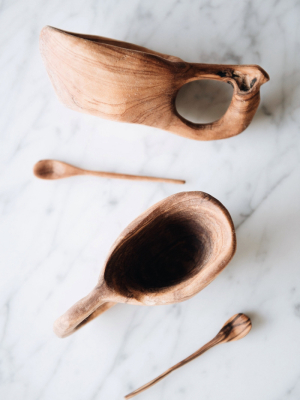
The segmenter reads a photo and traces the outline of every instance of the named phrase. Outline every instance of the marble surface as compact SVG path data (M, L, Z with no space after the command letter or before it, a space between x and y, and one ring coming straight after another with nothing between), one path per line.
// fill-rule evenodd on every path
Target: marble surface
M213 349L141 395L140 399L165 399L296 400L300 398L300 275L299 271L300 207L300 142L299 1L269 0L263 1L184 1L176 0L154 1L0 0L1 83L0 88L0 275L0 399L76 400L119 399L191 353L213 337L231 315L243 311L253 319L253 329L245 339ZM215 142L194 142L154 128L112 122L68 110L58 102L41 60L38 47L39 32L47 24L67 30L110 37L134 43L194 62L259 64L270 74L271 80L261 88L262 101L250 127L237 137ZM58 339L52 332L53 321L94 286L110 246L124 227L150 205L180 190L202 190L218 198L230 211L236 227L238 247L234 259L213 283L189 301L175 305L155 307L117 305L68 339ZM60 159L85 168L187 179L186 186L112 180L83 177L51 182L35 179L32 173L33 163L44 158ZM179 107L192 118L211 119L223 110L229 94L223 87L205 83L182 91Z

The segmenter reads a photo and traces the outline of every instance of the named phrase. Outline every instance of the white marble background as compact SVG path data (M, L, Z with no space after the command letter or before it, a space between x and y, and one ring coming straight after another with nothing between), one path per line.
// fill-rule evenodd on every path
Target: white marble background
M229 316L242 311L249 314L253 321L253 330L244 340L215 348L140 395L140 399L298 400L300 396L300 143L299 133L300 113L299 31L300 2L291 0L207 1L75 0L0 0L0 214L0 398L4 400L76 400L119 399L191 353L212 338ZM68 30L117 38L180 57L188 61L219 63L258 63L270 74L271 80L261 89L262 103L250 127L238 137L214 142L195 142L149 127L114 123L68 110L58 102L41 60L38 47L39 32L45 24ZM122 229L134 218L155 202L179 190L203 190L218 198L230 211L237 229L238 249L233 261L211 285L188 302L171 306L149 307L118 305L71 337L59 340L52 332L52 322L78 299L88 293L95 283L109 248ZM185 186L131 182L82 177L52 182L37 180L32 173L33 163L44 158L57 158L85 168L187 179ZM196 89L185 98L186 112L201 100ZM203 102L214 100L214 94Z

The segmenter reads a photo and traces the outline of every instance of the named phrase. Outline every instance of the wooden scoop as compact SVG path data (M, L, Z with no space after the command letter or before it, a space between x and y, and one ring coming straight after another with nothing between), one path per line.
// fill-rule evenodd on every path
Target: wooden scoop
M269 80L268 74L258 65L222 65L187 63L177 57L170 56L128 43L102 37L68 32L47 26L42 29L40 36L40 50L48 73L59 99L68 107L74 110L117 121L141 124L157 127L188 138L198 140L213 140L226 138L237 135L248 127L260 102L260 86ZM201 79L210 79L230 83L234 89L231 104L222 118L212 123L204 124L192 123L178 114L175 105L175 99L180 88L188 82Z
M180 180L174 179L132 175L98 171L93 171L82 169L60 161L54 160L41 160L35 164L33 169L35 176L41 179L46 179L51 180L65 178L78 175L91 175L105 178L124 179L130 180L149 181L161 182L165 183L184 184L185 182L184 180Z
M126 303L140 305L159 305L179 302L189 299L209 284L225 267L232 258L236 248L236 241L233 223L228 212L220 202L208 194L201 192L182 192L166 198L148 209L132 222L127 227L120 235L112 247L106 261L96 286L91 293L79 301L54 323L54 332L60 337L66 337L116 303Z
M167 370L156 378L144 385L138 389L125 396L125 399L129 399L149 388L161 380L172 372L177 369L198 357L211 348L218 344L224 343L232 341L238 340L246 336L250 331L252 326L250 318L245 315L240 313L233 316L224 324L222 328L219 332L213 339L198 350L188 357Z

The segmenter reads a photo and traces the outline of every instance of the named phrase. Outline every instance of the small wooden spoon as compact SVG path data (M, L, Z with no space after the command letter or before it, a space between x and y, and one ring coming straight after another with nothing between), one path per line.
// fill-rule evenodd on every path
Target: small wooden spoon
M224 343L240 339L246 336L250 331L252 326L250 318L244 314L239 313L230 318L223 326L219 332L213 339L191 355L167 370L156 378L127 395L126 394L125 399L129 399L142 392L157 383L172 372L177 369L191 361L201 355L208 350L218 344Z
M60 161L54 160L41 160L35 164L33 169L35 176L41 179L47 179L51 180L65 178L78 175L91 175L106 178L123 179L145 181L152 181L168 183L181 184L185 184L185 180L174 179L132 175L107 172L85 170Z

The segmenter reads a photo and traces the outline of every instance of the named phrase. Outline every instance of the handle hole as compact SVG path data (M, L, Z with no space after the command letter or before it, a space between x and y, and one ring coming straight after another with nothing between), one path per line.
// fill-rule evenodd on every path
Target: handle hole
M229 83L211 80L195 80L197 81L190 82L181 87L176 97L175 105L178 113L187 120L194 123L210 123L219 119L225 114L230 104L233 93L233 88Z

